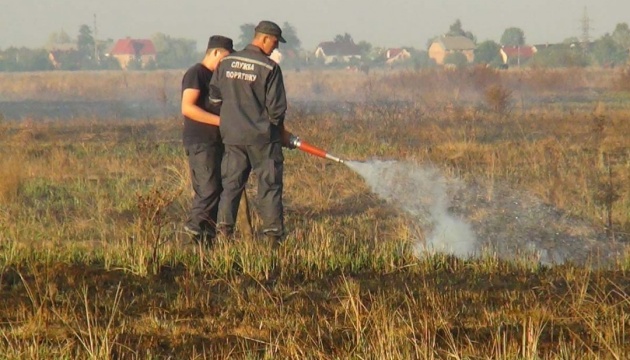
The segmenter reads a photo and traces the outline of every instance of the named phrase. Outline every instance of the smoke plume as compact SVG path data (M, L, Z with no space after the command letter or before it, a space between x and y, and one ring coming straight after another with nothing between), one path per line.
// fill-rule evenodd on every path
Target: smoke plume
M475 235L470 225L461 218L449 212L449 199L447 195L447 179L443 177L437 169L427 166L417 166L413 164L394 161L375 161L364 163L351 161L346 163L349 167L363 177L374 193L394 206L404 211L422 228L424 241L419 239L415 249L418 255L425 251L434 252L443 252L455 255L459 257L468 257L475 254L477 248Z
M622 241L611 241L601 229L586 221L544 202L539 198L524 191L519 191L498 182L484 183L475 181L467 183L455 178L445 176L435 167L407 162L378 160L367 162L345 162L349 167L363 177L373 192L394 207L403 211L410 218L409 227L420 229L415 249L418 256L426 252L440 252L462 257L479 256L487 251L503 259L512 260L520 258L532 259L543 264L560 264L569 262L599 266L612 263L627 250Z

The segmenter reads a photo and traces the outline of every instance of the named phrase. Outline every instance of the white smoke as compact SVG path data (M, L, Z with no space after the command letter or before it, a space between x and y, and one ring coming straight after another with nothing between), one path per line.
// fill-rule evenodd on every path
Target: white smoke
M410 218L409 227L421 229L414 251L418 257L424 253L441 252L464 258L476 256L489 251L504 259L526 258L535 259L544 264L561 264L567 261L595 266L611 263L627 251L623 241L613 242L608 239L605 233L585 220L574 217L542 201L534 195L494 182L487 184L476 182L466 184L455 178L446 178L436 167L408 162L375 160L368 162L345 162L349 167L363 177L373 192L393 206L403 211Z
M406 212L422 229L424 241L419 238L416 247L416 254L420 256L424 251L449 253L459 257L468 257L474 255L477 251L477 241L471 226L462 219L448 211L450 203L447 192L448 185L457 185L450 182L434 167L395 161L376 161L360 162L350 161L346 163L349 167L363 177L373 192L386 201Z

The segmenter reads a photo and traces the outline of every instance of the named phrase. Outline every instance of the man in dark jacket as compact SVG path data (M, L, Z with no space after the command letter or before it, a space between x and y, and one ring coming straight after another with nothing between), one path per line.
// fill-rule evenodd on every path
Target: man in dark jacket
M215 237L219 197L221 192L220 165L224 149L219 130L219 106L211 105L208 97L209 91L209 84L215 70L222 59L233 51L233 41L229 38L216 35L209 38L206 54L201 62L192 66L185 74L182 81L182 92L181 111L184 118L183 141L190 169L191 179L194 194L190 216L184 228L193 238L197 242L204 242L208 244Z
M219 205L218 222L219 229L227 236L231 236L234 230L240 200L251 170L256 173L258 181L258 202L263 222L263 232L274 246L280 244L284 231L282 195L283 191L283 157L281 139L284 132L284 121L287 104L282 72L278 64L268 57L278 46L278 42L285 42L280 27L275 23L268 21L261 21L255 29L254 40L243 50L229 55L222 60L211 82L211 102L222 103L220 131L226 148L222 163L222 192Z

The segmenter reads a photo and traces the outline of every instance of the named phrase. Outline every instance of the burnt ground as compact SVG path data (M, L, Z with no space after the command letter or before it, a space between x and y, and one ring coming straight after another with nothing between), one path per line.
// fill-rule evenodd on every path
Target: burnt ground
M628 327L630 279L623 270L592 271L562 266L527 270L502 262L495 271L485 272L471 263L453 258L435 259L421 269L410 267L388 274L365 272L350 274L332 273L312 279L294 272L290 278L279 269L275 278L256 277L236 271L224 277L191 271L183 264L161 267L155 276L139 276L120 270L105 270L102 264L32 264L5 268L0 275L0 330L4 335L0 342L6 348L34 342L54 347L69 343L72 354L84 354L86 347L76 340L89 338L89 328L101 339L110 339L112 358L139 358L149 351L153 358L191 358L204 354L220 357L242 356L246 353L262 356L272 348L278 358L294 356L296 348L324 358L349 357L359 354L359 335L369 338L384 336L377 320L381 315L385 318L404 315L408 320L400 325L408 341L426 342L433 338L435 354L444 358L453 344L473 355L492 355L492 343L499 333L518 344L532 319L542 324L536 350L541 357L556 354L559 344L570 343L587 353L601 354L606 358L608 344L593 334L597 331L605 334L612 330L612 324ZM360 335L355 331L356 319L346 313L350 293L356 294L355 301L361 304L361 316L367 324ZM619 344L630 352L630 340L626 332L620 332ZM116 307L117 293L121 299ZM392 330L391 337L400 336Z

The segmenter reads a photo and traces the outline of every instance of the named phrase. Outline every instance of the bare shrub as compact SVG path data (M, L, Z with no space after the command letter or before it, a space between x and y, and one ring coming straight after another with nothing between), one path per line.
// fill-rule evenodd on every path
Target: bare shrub
M484 98L487 105L491 110L499 114L503 115L507 114L511 111L512 107L512 90L511 90L500 85L492 85L485 90L484 94Z
M475 89L485 89L493 85L499 84L501 81L501 76L497 70L486 66L477 66L467 69L467 82L471 84Z
M172 205L182 192L181 188L173 190L164 189L154 186L146 194L137 194L137 199L138 215L136 221L134 238L140 242L139 246L149 246L152 250L147 268L152 274L156 274L159 267L160 250L164 244L168 241L165 237L165 230L169 222L167 210Z

